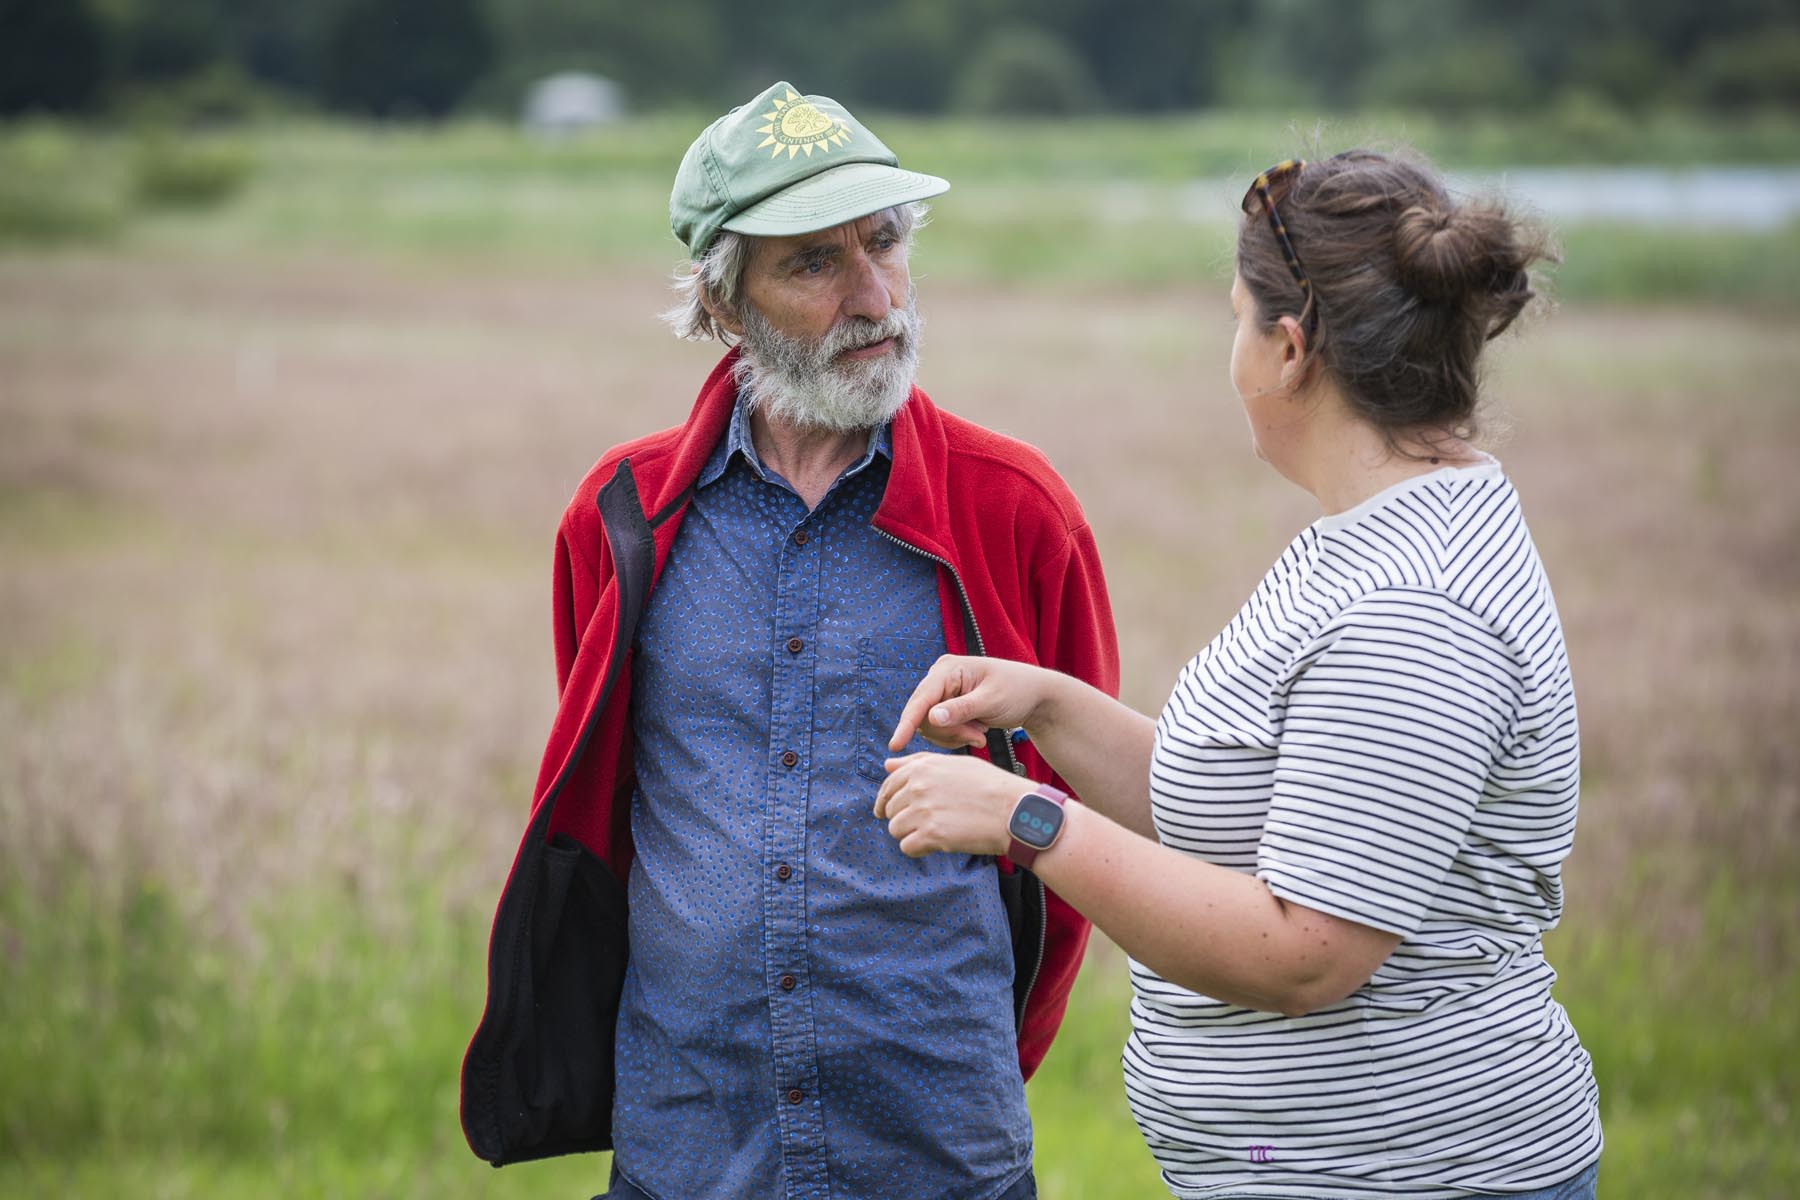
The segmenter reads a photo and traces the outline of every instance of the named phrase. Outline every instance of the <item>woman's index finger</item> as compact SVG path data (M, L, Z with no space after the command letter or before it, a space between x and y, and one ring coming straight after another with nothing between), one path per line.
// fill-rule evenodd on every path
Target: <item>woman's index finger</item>
M917 685L903 707L897 724L888 744L891 751L901 751L918 732L932 706L947 698L946 680L947 673L941 660L931 667Z

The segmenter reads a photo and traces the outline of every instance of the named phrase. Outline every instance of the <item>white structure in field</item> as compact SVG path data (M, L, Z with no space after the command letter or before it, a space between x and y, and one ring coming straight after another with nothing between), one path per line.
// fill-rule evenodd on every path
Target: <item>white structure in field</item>
M593 127L619 121L625 114L623 89L611 80L584 72L563 72L540 79L529 88L523 105L522 122L529 131L542 136L555 137L574 134Z

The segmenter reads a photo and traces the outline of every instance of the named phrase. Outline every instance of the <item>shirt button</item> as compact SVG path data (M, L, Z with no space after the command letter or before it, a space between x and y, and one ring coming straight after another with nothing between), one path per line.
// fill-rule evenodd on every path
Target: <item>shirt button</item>
M783 863L778 865L775 870L775 877L781 881L786 881L790 879L793 873L792 868L787 864Z
M803 1092L797 1088L788 1090L785 1098L789 1104L799 1104L804 1098Z
M791 768L795 766L799 761L799 757L796 752L789 750L782 754L780 760L784 767Z
M790 974L781 976L778 982L782 990L787 991L791 991L796 987L797 983L796 977Z
M803 546L807 544L810 539L809 533L805 530L798 530L792 535L792 539L795 544Z
M786 644L786 647L790 653L797 654L801 652L804 647L804 643L802 639L798 637L791 637Z

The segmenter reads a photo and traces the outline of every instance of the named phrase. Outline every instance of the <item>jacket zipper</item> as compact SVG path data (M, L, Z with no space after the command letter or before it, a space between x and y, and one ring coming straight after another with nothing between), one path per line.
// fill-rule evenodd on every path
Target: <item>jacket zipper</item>
M954 582L974 643L974 649L977 656L986 657L985 646L974 610L958 572L949 561L871 525L871 529L881 537L944 568ZM1029 877L1038 894L1040 911L1037 953L1020 1004L1021 1013L1027 1008L1041 970L1047 941L1048 907L1043 882L1033 874ZM1005 739L1007 761L1005 765L1014 775L1022 776L1024 772L1014 753L1010 736Z

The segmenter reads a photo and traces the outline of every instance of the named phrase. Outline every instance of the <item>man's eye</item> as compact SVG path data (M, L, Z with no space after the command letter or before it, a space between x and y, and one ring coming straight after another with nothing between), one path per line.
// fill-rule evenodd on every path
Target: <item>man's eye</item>
M825 262L821 260L813 260L803 264L800 269L804 273L810 275L816 275L822 273L826 266Z

